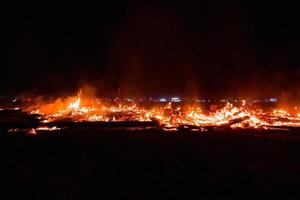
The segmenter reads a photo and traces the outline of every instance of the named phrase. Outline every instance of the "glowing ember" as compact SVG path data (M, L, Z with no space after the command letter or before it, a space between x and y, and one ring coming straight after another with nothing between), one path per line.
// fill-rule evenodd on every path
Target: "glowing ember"
M55 126L48 128L50 127L43 126L41 127L35 128L36 131L40 131L38 130L45 131L54 131L59 130L61 129Z
M26 109L33 113L37 113L42 115L44 124L51 122L67 119L78 122L85 121L100 121L104 122L119 121L140 121L144 122L149 121L156 121L165 129L173 130L185 125L189 126L198 127L197 130L204 130L204 128L209 126L220 127L224 126L232 128L244 128L267 129L278 127L300 127L300 113L295 114L293 115L282 109L278 109L271 111L264 111L261 109L251 109L247 106L246 101L242 101L242 105L237 107L230 103L228 103L223 107L207 113L202 111L202 109L198 106L184 106L184 107L172 105L171 102L164 106L142 107L132 103L130 104L116 104L110 105L102 103L95 99L84 98L79 95L76 97L70 97L63 100L57 100L52 103L43 103L39 105L33 111L33 108Z

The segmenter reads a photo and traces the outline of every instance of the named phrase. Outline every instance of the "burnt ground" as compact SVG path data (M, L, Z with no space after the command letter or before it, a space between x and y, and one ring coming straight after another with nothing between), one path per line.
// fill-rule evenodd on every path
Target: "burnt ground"
M300 196L300 134L298 130L288 131L231 131L212 131L201 133L177 132L171 133L154 130L132 131L101 129L103 130L78 130L74 129L41 134L35 136L13 135L1 134L0 139L0 148L1 164L0 168L1 182L1 199L27 198L34 199L190 199L194 197L214 197L218 198L225 197L255 198L264 196L268 198L275 197L281 197L288 198Z

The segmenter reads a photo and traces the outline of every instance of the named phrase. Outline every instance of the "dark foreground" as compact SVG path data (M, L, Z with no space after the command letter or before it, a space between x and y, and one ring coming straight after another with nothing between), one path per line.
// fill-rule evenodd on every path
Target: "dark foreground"
M285 199L300 196L300 131L294 130L289 132L261 131L231 131L195 133L163 133L157 130L132 131L112 130L91 130L85 129L46 133L37 136L5 135L0 135L0 147L1 165L0 170L1 180L1 199L21 199L126 199L189 199L193 197L233 197L267 197L268 199L281 196Z

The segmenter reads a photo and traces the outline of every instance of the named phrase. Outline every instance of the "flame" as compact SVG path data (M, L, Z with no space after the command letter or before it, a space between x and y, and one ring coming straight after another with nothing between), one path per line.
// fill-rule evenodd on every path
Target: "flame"
M227 102L225 106L210 112L204 112L201 107L192 105L181 107L170 102L164 106L160 105L161 106L142 107L132 103L109 104L100 102L98 99L86 98L80 95L73 97L69 97L65 99L59 99L53 102L40 104L36 109L29 108L30 113L36 113L41 114L43 118L42 122L47 123L64 119L69 119L77 122L86 121L101 121L105 122L114 121L157 121L164 129L176 129L182 126L190 126L197 127L202 130L206 127L212 126L217 127L244 128L267 129L278 127L300 127L300 113L292 114L282 109L275 109L271 111L263 111L263 109L252 109L247 106L247 102L243 100L241 106L235 106L231 103Z
M51 131L60 130L62 129L55 126L51 127L42 126L40 127L35 128L36 131L41 131L39 130L46 131Z
M68 109L73 110L79 109L80 103L80 98L79 98L74 102L72 104L72 102L69 104Z

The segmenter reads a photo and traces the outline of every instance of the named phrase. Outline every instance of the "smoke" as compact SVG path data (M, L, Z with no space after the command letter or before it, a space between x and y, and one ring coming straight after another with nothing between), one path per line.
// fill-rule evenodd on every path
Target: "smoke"
M126 3L118 3L117 9L114 2L106 3L100 12L90 12L79 16L78 13L57 13L56 18L50 17L46 14L31 18L17 17L10 27L3 28L8 31L0 42L3 47L1 52L5 52L0 61L3 76L0 83L1 92L16 93L24 91L49 95L74 94L85 84L91 85L94 89L94 95L109 96L150 96L177 95L191 97L245 97L276 96L286 99L292 99L299 94L299 67L300 61L298 57L300 44L298 39L299 31L295 30L296 18L270 8L268 4L258 7L250 2L241 3L207 2L195 1L181 2L177 1L170 4L166 1L157 3L152 1L144 2L131 1Z
M178 94L182 95L188 91L195 94L198 83L196 80L197 76L192 72L194 71L192 62L193 58L192 47L193 45L188 33L185 29L185 26L181 19L174 10L162 8L157 5L140 6L136 9L132 9L133 11L121 26L116 29L112 41L112 46L110 52L110 63L113 69L113 73L118 72L119 76L114 75L117 80L118 87L123 95L132 95L136 96L143 95L174 95Z
M114 29L109 62L114 70L119 75L114 75L117 86L123 95L179 95L191 97L205 96L216 97L257 97L280 96L283 91L290 93L296 92L294 85L300 83L296 77L300 74L291 65L297 65L296 54L296 49L289 46L284 49L278 49L266 46L262 48L263 43L258 36L264 37L259 28L259 22L243 5L226 3L222 4L218 7L213 4L199 4L167 6L159 6L155 3L149 4L142 3L134 6L127 17L120 26ZM279 42L273 41L275 46Z

